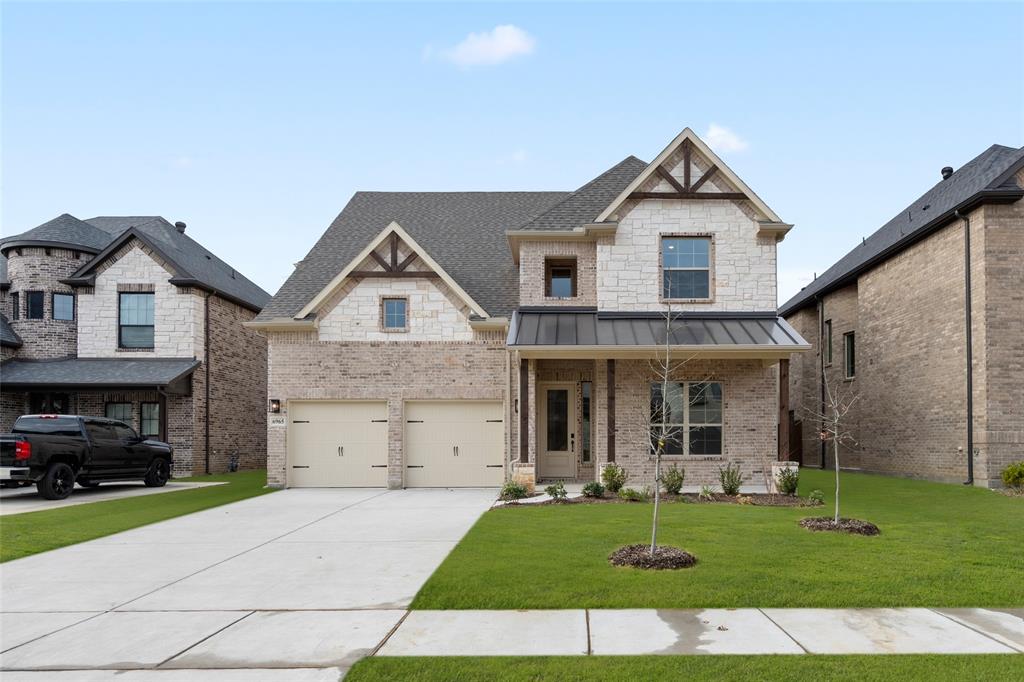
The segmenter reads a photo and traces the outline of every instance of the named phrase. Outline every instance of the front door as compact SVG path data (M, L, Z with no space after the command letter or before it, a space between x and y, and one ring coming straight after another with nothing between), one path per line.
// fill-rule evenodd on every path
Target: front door
M539 423L538 433L539 477L546 479L559 479L574 478L576 474L575 393L575 385L570 383L563 384L542 384L538 387Z

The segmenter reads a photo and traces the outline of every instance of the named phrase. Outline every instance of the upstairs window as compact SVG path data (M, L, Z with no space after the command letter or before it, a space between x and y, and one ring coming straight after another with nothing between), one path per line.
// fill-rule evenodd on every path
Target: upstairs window
M663 285L662 298L666 300L710 300L710 261L711 239L707 237L663 237L661 245L662 257Z
M856 370L855 359L855 336L854 332L845 333L844 335L845 378L854 378Z
M571 298L577 296L577 265L575 259L545 259L545 297L552 298Z
M155 299L153 292L145 293L119 293L119 344L120 348L139 349L154 349L154 333Z
M403 298L384 298L382 301L382 328L386 331L407 331L407 299Z
M11 295L12 316L12 320L20 320L20 296L19 292L12 292Z
M65 293L54 293L52 296L52 316L54 320L74 321L75 317L75 299L74 295Z
M25 292L26 298L26 319L44 319L44 292L40 291L29 291Z

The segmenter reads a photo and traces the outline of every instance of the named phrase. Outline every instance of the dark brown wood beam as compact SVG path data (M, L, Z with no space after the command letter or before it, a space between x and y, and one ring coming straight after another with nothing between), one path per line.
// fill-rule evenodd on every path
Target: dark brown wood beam
M662 166L658 166L655 171L672 186L677 192L682 193L686 192L686 190L671 174L671 173Z
M352 271L349 276L353 277L374 278L422 278L435 279L441 277L438 273L431 271L405 271Z
M715 175L718 170L718 166L712 165L693 185L690 189L691 192L696 192L701 186Z
M520 359L519 376L519 391L520 395L519 404L519 426L520 454L519 459L520 463L528 463L529 451L529 374L528 359Z
M789 415L789 359L780 359L779 364L779 383L778 426L779 430L778 439L778 461L790 461L790 447L789 436L790 432Z
M616 443L615 432L615 360L610 358L607 362L607 385L606 389L607 397L607 462L615 462L615 447Z
M403 271L410 265L418 258L418 254L414 252L406 257L402 262L398 264L397 269L399 271Z
M371 251L371 257L386 271L391 272L392 268L391 264L389 263L381 256L375 251Z
M747 196L742 193L716 193L706 192L696 193L691 191L682 193L676 192L672 193L668 192L634 192L629 195L629 199L678 199L685 200L700 199L723 200L746 200Z
M683 192L691 190L691 147L688 139L683 141L684 188Z
M392 269L397 269L398 261L398 235L392 232L390 240L390 257Z

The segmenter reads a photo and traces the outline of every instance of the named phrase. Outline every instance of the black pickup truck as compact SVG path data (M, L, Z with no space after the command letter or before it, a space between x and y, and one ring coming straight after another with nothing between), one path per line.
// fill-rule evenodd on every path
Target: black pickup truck
M0 435L0 481L5 485L34 482L41 496L47 499L64 499L70 495L76 482L85 487L93 487L103 482L141 479L148 487L162 487L170 478L173 450L169 445L159 441L143 439L130 427L122 422L104 418L47 414L21 416L16 421L11 433Z

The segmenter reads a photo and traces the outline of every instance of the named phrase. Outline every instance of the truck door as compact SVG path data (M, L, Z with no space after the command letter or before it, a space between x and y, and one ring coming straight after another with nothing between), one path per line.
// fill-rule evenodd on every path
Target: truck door
M87 466L91 473L101 476L110 476L119 473L124 467L125 456L123 455L119 440L108 422L85 419L84 424L90 443L90 457Z

